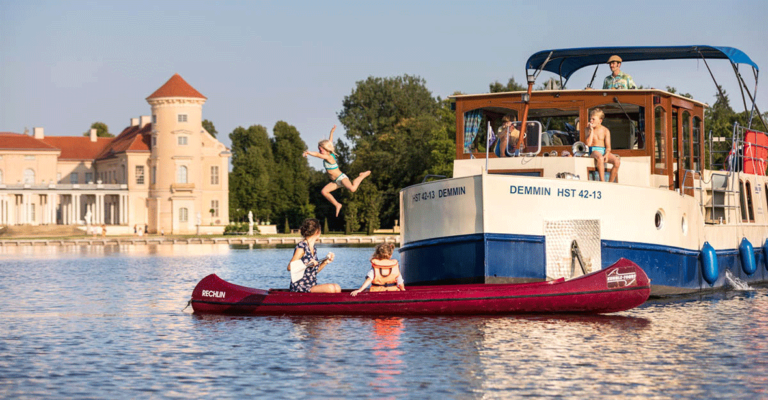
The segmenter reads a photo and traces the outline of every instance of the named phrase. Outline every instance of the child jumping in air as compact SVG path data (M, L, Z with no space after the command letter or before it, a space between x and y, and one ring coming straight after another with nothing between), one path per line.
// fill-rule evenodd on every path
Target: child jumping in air
M341 172L337 163L336 155L333 144L333 134L336 128L335 124L330 133L329 139L321 140L318 145L319 152L315 152L307 150L303 153L304 158L310 155L322 159L324 167L332 182L326 185L321 192L336 209L337 218L342 206L333 196L331 192L339 188L344 187L352 192L356 191L361 181L371 174L371 171L366 171L359 174L352 182L347 175Z
M398 261L391 258L395 245L384 243L376 246L375 251L371 259L372 268L367 275L366 279L362 286L357 290L351 292L351 296L355 296L372 284L370 292L385 291L405 291L404 282L400 273Z

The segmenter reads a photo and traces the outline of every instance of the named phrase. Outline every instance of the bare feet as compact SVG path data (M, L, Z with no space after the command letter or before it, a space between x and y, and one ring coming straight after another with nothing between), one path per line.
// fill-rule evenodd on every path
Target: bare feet
M342 207L342 204L338 204L336 207L336 216L337 218Z
M359 175L359 177L364 178L370 175L371 173L371 171L364 171L366 172L361 172Z

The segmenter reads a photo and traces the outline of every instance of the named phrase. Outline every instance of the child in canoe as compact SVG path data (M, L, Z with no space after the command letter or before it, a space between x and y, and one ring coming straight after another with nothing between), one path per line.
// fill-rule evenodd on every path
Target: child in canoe
M400 272L398 261L391 259L395 245L384 243L376 246L375 251L371 259L372 268L367 275L366 279L362 286L357 290L351 292L352 297L358 294L371 284L370 292L385 291L405 291L404 282Z
M344 187L352 192L356 191L359 185L367 176L371 174L371 171L366 171L359 174L352 182L347 175L341 172L338 165L333 143L333 134L336 128L335 124L330 133L330 138L319 142L318 147L319 152L315 152L307 150L302 153L305 158L309 155L322 159L324 167L331 181L323 188L321 192L335 208L337 218L343 205L337 201L333 196L331 192L339 188Z

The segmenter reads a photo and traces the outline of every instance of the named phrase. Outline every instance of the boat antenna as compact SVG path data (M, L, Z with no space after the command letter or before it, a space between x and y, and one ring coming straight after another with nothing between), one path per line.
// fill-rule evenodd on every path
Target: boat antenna
M721 99L725 101L725 96L720 86L717 82L708 64L706 59L699 49L698 51L715 84ZM757 115L765 128L768 129L768 125L763 118L756 103L755 98L753 98L751 94L747 89L747 93L753 105L752 111L757 111ZM731 63L738 80L740 89L744 97L743 92L746 85L737 68ZM755 79L755 94L757 94L758 76L757 70L753 67L753 72ZM752 118L754 113L751 112L749 120L748 127L751 127ZM745 107L745 112L747 108L745 98L743 100Z
M596 76L596 74L598 70L600 64L597 64L595 68L594 72L590 81L588 85L587 86L588 88L592 88L592 85Z
M715 84L721 99L724 101L725 100L725 96L720 86L717 82L716 79L708 65L706 58L703 55L700 50L698 51L703 61L709 72L712 79Z
M740 83L740 88L746 92L752 103L754 110L757 111L757 115L763 124L763 125L768 130L768 125L763 118L758 107L757 108L756 99L752 95L746 86L746 84L738 69L734 68L735 73ZM757 90L755 88L755 95L757 94ZM746 127L749 128L751 127L751 124ZM746 101L745 103L745 112L746 110ZM756 80L756 88L757 86L757 78ZM754 75L757 77L757 74Z

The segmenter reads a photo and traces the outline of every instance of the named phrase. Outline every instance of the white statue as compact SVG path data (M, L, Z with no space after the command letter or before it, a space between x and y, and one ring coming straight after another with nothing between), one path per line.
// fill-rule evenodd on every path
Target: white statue
M90 209L88 209L87 212L84 217L85 222L87 226L90 226L91 222L92 214Z
M201 225L201 214L198 212L196 215L197 225Z
M249 211L248 216L249 224L253 225L252 224L254 223L253 219L253 215L252 211Z

